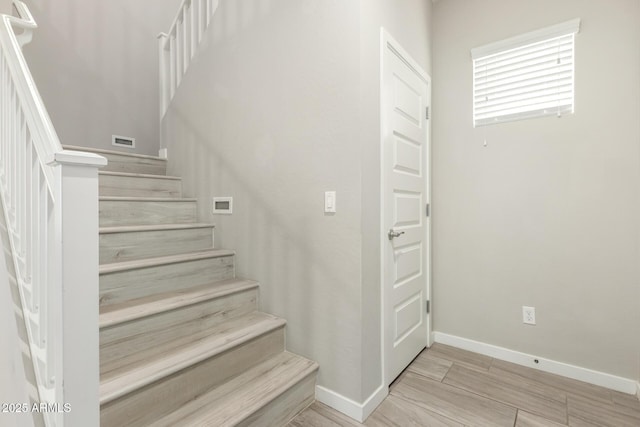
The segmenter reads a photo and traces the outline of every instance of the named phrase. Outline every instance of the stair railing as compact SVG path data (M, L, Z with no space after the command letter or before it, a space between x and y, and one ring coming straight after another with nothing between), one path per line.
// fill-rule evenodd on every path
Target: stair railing
M31 356L34 366L40 402L28 410L42 412L47 426L99 426L98 284L98 168L106 164L106 159L98 155L63 150L25 60L21 47L31 40L32 30L38 26L23 1L13 0L18 17L0 14L0 194L8 228L9 242L16 273Z
M168 33L162 33L158 35L159 45L160 117L163 117L174 94L188 68L190 63L219 4L219 0L183 0L181 5Z

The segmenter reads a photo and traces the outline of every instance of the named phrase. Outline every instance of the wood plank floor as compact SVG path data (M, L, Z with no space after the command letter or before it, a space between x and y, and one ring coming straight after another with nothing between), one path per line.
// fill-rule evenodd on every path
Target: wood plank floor
M392 385L390 395L362 425L317 401L290 422L288 427L348 427L357 426L382 427L429 426L546 427L567 426L640 427L640 402L636 397L589 384L517 365L440 344L434 344L431 348L422 352Z

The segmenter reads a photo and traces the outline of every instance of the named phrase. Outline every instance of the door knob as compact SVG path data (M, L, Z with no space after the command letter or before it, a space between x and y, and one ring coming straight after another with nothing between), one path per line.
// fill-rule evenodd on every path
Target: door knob
M405 232L404 231L400 232L395 231L392 229L390 229L388 233L388 238L389 240L393 240L393 238L398 237L401 235L405 234Z

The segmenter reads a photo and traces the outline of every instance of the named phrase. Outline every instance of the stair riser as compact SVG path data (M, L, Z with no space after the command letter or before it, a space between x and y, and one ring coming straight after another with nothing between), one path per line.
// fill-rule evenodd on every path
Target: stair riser
M100 174L99 179L99 196L106 196L137 197L181 197L182 191L182 185L181 180L146 177L137 177Z
M100 305L114 304L133 299L144 297L163 292L178 291L209 283L234 277L234 269L233 256L224 256L222 257L183 262L111 273L100 275Z
M176 409L214 387L243 372L247 369L284 350L284 327L278 329L249 342L154 383L107 404L101 406L101 427L120 427L125 425L129 427L144 426Z
M182 347L192 341L195 335L200 336L210 328L237 316L244 315L256 310L258 294L257 289L251 289L244 291L167 312L163 312L158 314L111 327L100 329L100 356L101 374L105 374L130 364L142 361L143 359L159 355L168 348L165 344L169 344L174 348ZM151 349L163 347L155 354Z
M147 225L168 224L175 223L179 224L194 223L197 221L197 203L194 201L123 201L101 200L99 203L99 223L101 227L133 225Z
M315 394L316 372L309 375L289 389L284 393L248 418L242 422L238 424L238 427L281 427L286 425L293 417L313 403L315 399Z
M102 156L108 158L108 164L100 170L106 171L147 174L166 175L166 161L155 159L132 157L124 155L115 154L99 153Z
M204 227L204 228L130 232L100 234L100 263L105 264L132 260L194 252L213 248L213 227Z

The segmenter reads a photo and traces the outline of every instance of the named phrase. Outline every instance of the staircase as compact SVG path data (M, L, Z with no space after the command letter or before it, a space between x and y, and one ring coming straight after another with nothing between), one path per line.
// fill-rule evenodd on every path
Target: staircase
M166 176L166 160L155 157L76 147L64 149L94 152L108 158L108 165L99 172L100 276L100 418L102 427L143 426L282 426L313 401L317 363L284 351L285 320L258 311L259 283L235 277L234 251L213 248L214 225L197 223L197 200L182 197L181 178Z

